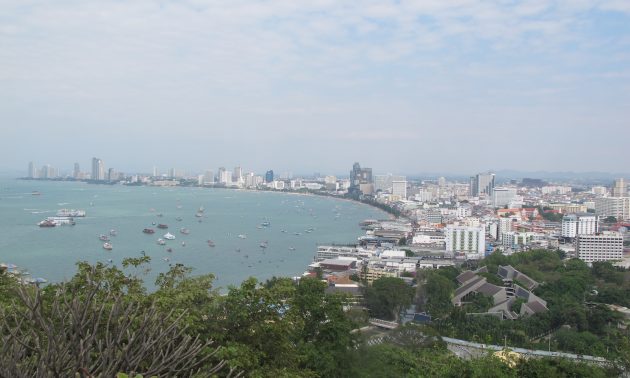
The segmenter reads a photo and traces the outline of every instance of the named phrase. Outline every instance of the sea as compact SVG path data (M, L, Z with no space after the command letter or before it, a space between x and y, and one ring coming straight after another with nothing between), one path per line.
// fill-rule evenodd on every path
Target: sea
M151 257L150 270L143 279L150 290L158 273L167 271L170 265L180 263L193 269L193 275L211 273L215 275L214 287L223 292L251 276L263 281L274 276L291 277L300 276L312 261L319 244L354 243L362 232L358 225L363 219L384 219L388 215L375 208L356 202L326 197L275 192L193 187L161 187L88 184L82 182L62 182L0 178L0 262L14 264L30 273L33 278L40 277L52 282L66 281L75 274L77 261L100 262L120 266L125 257L140 257L143 253ZM86 217L75 218L76 224L51 228L39 228L36 223L64 208L86 210ZM105 250L99 236L108 234L114 229L116 236L109 236L113 250ZM156 243L167 231L175 236L175 240L167 240L163 246ZM144 228L153 228L156 234L150 235L142 232ZM166 224L168 229L157 229L156 224ZM188 229L188 235L179 232L182 228ZM209 246L208 240L212 240L214 247Z

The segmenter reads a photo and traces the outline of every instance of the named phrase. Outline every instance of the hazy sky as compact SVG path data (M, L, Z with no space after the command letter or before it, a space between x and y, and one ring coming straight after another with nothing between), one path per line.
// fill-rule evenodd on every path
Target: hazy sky
M278 172L348 172L355 160L377 171L410 174L417 172L475 172L488 169L629 171L630 115L630 0L506 1L431 0L417 1L320 0L244 1L172 1L0 0L0 167L25 169L29 160L70 170L76 160L87 170L92 155L102 158L107 166L126 171L150 171L153 165L198 170L241 164L246 170L262 171L272 168Z

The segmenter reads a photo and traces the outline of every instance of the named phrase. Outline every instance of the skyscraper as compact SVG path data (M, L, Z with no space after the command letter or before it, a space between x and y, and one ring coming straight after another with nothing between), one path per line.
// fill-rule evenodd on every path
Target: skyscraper
M30 161L28 167L28 177L31 178L37 178L37 174L35 166L33 161Z
M470 194L473 198L484 194L488 196L491 195L493 190L495 186L495 174L489 172L485 173L480 173L470 178Z
M92 160L92 177L91 175L92 180L101 181L105 179L105 170L103 162L101 159L94 157Z
M237 183L243 182L242 181L242 169L240 166L236 166L234 169L232 176L232 182Z
M74 162L73 177L75 179L79 178L80 174L80 167L78 162L76 162L75 164Z
M274 174L273 170L270 170L266 172L265 177L265 182L269 183L274 181Z
M615 197L626 197L628 193L627 189L627 185L626 181L622 178L619 178L614 181L614 185L612 189L612 196Z

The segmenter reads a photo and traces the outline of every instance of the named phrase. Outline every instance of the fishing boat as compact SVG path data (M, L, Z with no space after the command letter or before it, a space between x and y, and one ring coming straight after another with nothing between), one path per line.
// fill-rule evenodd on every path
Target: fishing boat
M164 229L168 229L168 225L164 224L159 224L158 223L157 228Z
M167 233L163 235L163 238L169 240L174 240L175 238L175 236L167 232Z
M190 234L190 233L189 229L185 228L181 228L180 231L180 233L186 235Z
M143 233L148 234L153 234L156 232L153 229L149 228L144 228L143 231Z
M108 240L109 242L109 237L106 235L103 234L99 235L99 240L107 242Z
M106 242L103 244L103 248L106 250L112 250L113 248L111 244L107 242Z

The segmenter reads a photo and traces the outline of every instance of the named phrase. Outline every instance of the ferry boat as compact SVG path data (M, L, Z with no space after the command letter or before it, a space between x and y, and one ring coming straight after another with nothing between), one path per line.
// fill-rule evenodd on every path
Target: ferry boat
M191 232L186 228L181 228L180 231L181 234L187 235Z
M84 217L86 216L86 212L84 210L66 209L61 209L57 211L56 216L61 217Z
M167 233L163 235L164 239L170 240L174 240L175 238L175 236L167 232Z
M99 240L107 242L108 240L109 242L109 237L106 235L103 234L99 235Z
M40 222L39 221L38 226L41 227L45 228L52 227L56 227L57 224L55 222L48 220L44 220Z
M164 224L159 224L158 223L157 228L164 229L168 229L168 225Z
M148 234L153 234L156 232L153 229L149 228L145 228L144 230L143 228L143 233Z
M107 242L106 242L103 244L103 248L106 250L112 250L113 248L111 244Z
M52 227L66 225L70 225L74 226L76 224L73 218L65 217L47 217L46 219L38 223L39 228L40 227Z

